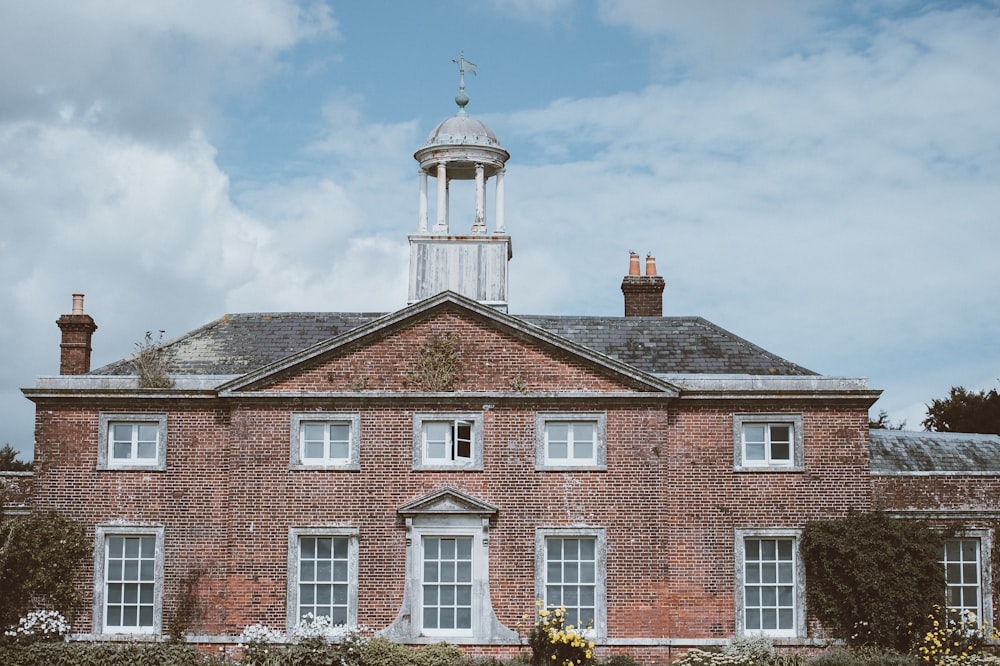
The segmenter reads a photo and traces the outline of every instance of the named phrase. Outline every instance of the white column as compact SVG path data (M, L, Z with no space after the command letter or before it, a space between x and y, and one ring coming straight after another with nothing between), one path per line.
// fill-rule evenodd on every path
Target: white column
M496 172L496 188L495 233L505 233L505 213L504 209L505 203L504 177L505 173L505 169L501 168Z
M440 162L437 166L437 198L436 221L434 229L434 233L447 233L448 229L448 211L447 180L446 167L444 163Z
M485 211L485 182L484 165L478 162L475 166L475 220L472 228L472 232L478 234L483 234L486 232Z
M419 204L418 225L418 233L426 234L428 230L428 207L427 188L428 174L421 168L420 173Z

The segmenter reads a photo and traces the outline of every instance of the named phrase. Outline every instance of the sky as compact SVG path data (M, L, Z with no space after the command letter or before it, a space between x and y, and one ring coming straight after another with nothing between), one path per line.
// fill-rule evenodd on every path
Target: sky
M32 458L34 406L19 390L58 372L60 332L54 320L71 310L73 292L86 294L85 308L99 326L93 340L93 368L129 356L148 330L169 340L229 313L295 311L387 312L406 305L408 235L417 231L419 178L413 155L440 121L455 113L460 53L478 67L466 80L470 114L488 124L508 151L505 225L512 238L510 313L621 316L629 252L652 253L665 280L664 315L701 316L779 355L828 376L864 377L884 394L872 409L920 430L926 404L956 386L986 390L1000 381L1000 1L814 0L500 0L415 2L311 0L0 0L0 439ZM452 229L460 227L461 201L453 195Z

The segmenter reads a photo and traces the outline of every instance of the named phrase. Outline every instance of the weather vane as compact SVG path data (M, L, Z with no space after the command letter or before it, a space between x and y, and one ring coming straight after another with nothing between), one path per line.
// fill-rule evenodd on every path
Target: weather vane
M476 75L476 65L464 58L464 49L460 54L459 59L454 59L453 62L458 65L460 74L460 87L455 99L456 104L460 107L459 115L466 115L465 108L469 101L469 97L465 91L465 85L464 76L466 72Z

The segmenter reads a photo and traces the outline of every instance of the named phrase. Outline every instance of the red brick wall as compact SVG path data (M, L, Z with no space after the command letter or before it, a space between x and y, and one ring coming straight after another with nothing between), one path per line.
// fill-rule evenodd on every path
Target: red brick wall
M197 593L204 617L194 630L203 635L237 635L247 624L262 622L277 629L285 626L289 526L354 526L359 532L359 623L375 629L394 621L404 595L405 534L397 508L448 485L500 508L490 531L490 591L497 618L509 628L523 627L535 597L535 527L604 527L607 534L607 629L612 642L727 638L734 633L734 532L738 528L799 527L810 519L836 516L872 505L867 442L867 404L852 401L676 400L652 393L621 397L626 387L575 360L448 313L281 379L272 390L342 392L341 397L262 397L143 401L137 398L43 399L37 400L35 505L57 508L89 527L115 522L154 522L164 525L165 558L164 628L176 609L181 580L194 569L204 571ZM607 414L607 471L535 471L536 413L575 410ZM413 416L416 411L482 411L485 460L482 471L413 471ZM358 412L361 426L360 471L289 470L291 413L314 411ZM734 471L733 413L795 413L803 418L805 450L804 471L768 472ZM98 422L100 412L136 412L168 413L167 471L97 471ZM430 337L446 332L458 335L462 369L457 388L470 393L418 398L406 393L416 354ZM93 567L89 561L77 575L85 600L74 631L90 632ZM397 392L398 398L352 393L351 382L364 377L367 391ZM525 383L528 393L514 391L515 379ZM667 648L635 648L665 656ZM599 395L572 396L585 390Z
M424 389L414 383L412 376L424 345L435 337L455 335L462 366L454 390L512 392L519 383L534 391L603 391L622 390L622 386L567 357L562 357L454 314L446 314L416 324L391 337L325 361L279 381L268 388L274 391L345 391L362 389L372 391L418 391Z
M364 400L295 402L277 408L257 404L159 403L169 413L167 472L96 471L98 406L81 408L55 403L39 408L36 493L38 507L54 506L91 526L116 521L162 523L165 527L166 566L165 626L176 604L179 580L193 568L205 570L199 595L206 614L197 631L206 634L235 634L254 621L284 627L288 526L352 525L360 532L359 622L381 628L394 620L402 599L405 535L396 508L447 484L500 507L490 535L490 586L496 614L508 627L517 627L534 602L534 527L586 525L606 527L608 539L608 634L614 638L722 638L734 633L734 529L742 527L795 527L810 518L843 514L849 507L868 508L866 411L801 404L685 403L586 404L586 410L607 410L608 471L535 472L535 402L530 397L498 403L484 413L484 471L416 472L412 470L413 410L482 410L482 400L400 406L367 404ZM804 415L805 472L733 472L733 412L792 411ZM289 471L290 413L315 409L361 413L361 471ZM88 597L74 630L89 632L92 571L89 562L78 578ZM143 411L140 404L107 402L99 409L123 412Z

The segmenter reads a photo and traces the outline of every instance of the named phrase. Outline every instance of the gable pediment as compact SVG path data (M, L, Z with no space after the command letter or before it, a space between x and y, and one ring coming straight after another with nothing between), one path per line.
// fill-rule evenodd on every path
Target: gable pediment
M405 504L397 509L397 513L406 518L411 518L419 516L439 516L444 515L489 518L495 515L499 511L498 507L492 505L471 495L450 487L446 487Z
M446 292L382 317L254 371L220 387L221 395L251 392L293 393L449 393L609 392L636 391L678 395L678 389L666 381L507 314L450 292ZM453 345L458 364L452 384L426 381L426 364L442 341Z

